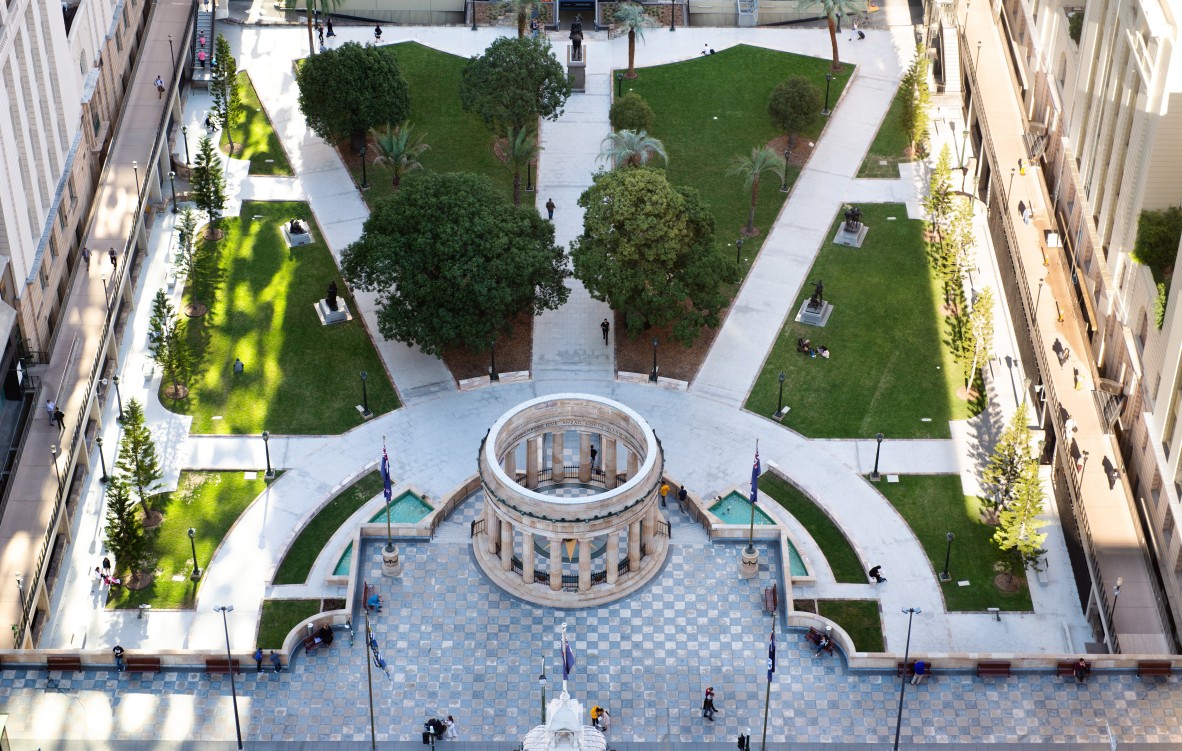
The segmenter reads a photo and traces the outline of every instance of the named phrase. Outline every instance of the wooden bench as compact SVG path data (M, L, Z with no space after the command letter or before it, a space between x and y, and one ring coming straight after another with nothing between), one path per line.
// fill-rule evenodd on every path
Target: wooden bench
M1139 661L1137 664L1137 672L1139 677L1167 677L1171 675L1172 671L1172 665L1170 661L1166 660L1153 660L1151 661Z
M978 677L1009 677L1011 674L1011 663L1008 661L982 661L977 663L976 673Z
M772 614L778 611L778 594L776 584L763 589L763 608L765 613Z
M905 665L903 662L897 662L896 667L896 675L901 677L903 676L910 677L914 677L914 666L915 660ZM925 675L930 676L935 666L929 661L925 659L923 661L925 665Z
M232 673L241 674L240 662L237 658L232 660L225 658L206 658L205 663L205 672L209 675L224 675Z
M814 627L810 627L806 636L806 640L818 647L818 652L823 651L830 655L833 655L835 646L831 638L825 647L821 647L822 639L827 637L826 633L820 631Z
M333 635L330 627L324 626L320 628L304 637L303 644L306 654L318 648L331 645L333 641Z
M128 672L153 673L159 673L162 669L161 658L153 656L137 655L135 656L124 656L125 670Z
M47 669L50 671L81 671L82 667L81 658L76 656L47 656Z
M1059 677L1075 677L1075 673L1076 661L1058 661L1056 665L1056 672ZM1087 672L1090 674L1093 665L1089 662L1085 662Z

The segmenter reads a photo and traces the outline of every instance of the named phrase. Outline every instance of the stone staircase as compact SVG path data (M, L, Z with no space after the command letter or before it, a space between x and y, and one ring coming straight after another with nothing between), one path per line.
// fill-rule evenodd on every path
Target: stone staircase
M190 42L192 51L193 85L199 88L207 88L211 77L216 36L215 30L216 26L215 14L212 7L202 4L198 8L193 38ZM198 54L203 48L206 54L206 59L204 68L198 61ZM197 40L201 37L203 31L206 42L204 48L200 47Z

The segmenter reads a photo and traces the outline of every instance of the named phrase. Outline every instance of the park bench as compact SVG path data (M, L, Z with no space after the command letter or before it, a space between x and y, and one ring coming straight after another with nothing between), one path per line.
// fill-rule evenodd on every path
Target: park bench
M776 612L778 608L778 595L776 585L764 588L762 596L763 600L763 608L765 613L772 614Z
M914 676L914 660L905 665L902 661L896 663L896 675L902 677L904 676L909 678ZM930 676L934 668L934 664L925 659L924 661L926 668L926 675Z
M232 673L241 673L240 666L240 661L236 659L231 660L227 658L206 658L205 663L205 672L209 675L224 675Z
M125 668L127 672L154 673L159 673L162 669L161 659L154 656L137 655L124 657Z
M820 647L823 639L828 635L811 626L805 637L809 642L818 647L819 651L823 651L830 655L833 655L835 645L831 638L826 647Z
M76 656L47 656L47 670L52 671L81 671L82 667L81 658Z
M1137 664L1138 677L1167 677L1171 675L1172 671L1172 665L1170 661L1166 660L1153 660L1149 661L1139 661Z
M1074 661L1058 661L1056 665L1056 672L1059 677L1074 677L1076 662ZM1086 663L1089 674L1090 673L1092 665L1089 661Z
M333 638L332 627L325 625L304 637L303 642L306 654L318 648L331 645Z
M1008 661L982 661L977 664L976 673L978 677L1009 677L1011 674L1011 663Z

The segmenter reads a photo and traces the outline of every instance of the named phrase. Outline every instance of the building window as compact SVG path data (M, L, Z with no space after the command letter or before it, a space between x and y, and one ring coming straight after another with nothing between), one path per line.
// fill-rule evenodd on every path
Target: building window
M1065 81L1067 69L1067 59L1065 53L1061 53L1058 64L1056 76L1061 90L1065 85Z
M75 186L75 175L71 174L67 184L71 207L78 202Z
M117 50L121 54L123 50L122 35L121 30L116 30L115 38Z
M1142 308L1140 319L1140 323L1137 336L1139 345L1142 350L1144 349L1146 343L1149 323L1148 314L1146 310Z
M1165 515L1163 519L1162 530L1165 535L1171 534L1174 526L1174 521L1172 509L1167 507Z
M1160 503L1161 493L1161 484L1162 486L1160 471L1155 470L1151 486L1151 490L1150 494L1153 500L1154 508L1157 508Z
M48 286L48 263L43 260L40 270L39 277L42 290L46 289Z

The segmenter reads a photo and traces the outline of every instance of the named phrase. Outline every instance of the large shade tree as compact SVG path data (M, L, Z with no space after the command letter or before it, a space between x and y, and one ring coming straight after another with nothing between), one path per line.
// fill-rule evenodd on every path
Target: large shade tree
M579 197L579 206L585 209L583 233L573 242L571 250L575 274L595 299L607 301L614 309L625 313L629 333L636 334L649 325L671 325L675 340L690 346L703 326L716 326L727 299L723 284L734 277L734 264L714 249L714 220L693 188L670 186L662 170L641 167L596 174L592 185Z
M527 37L503 37L491 43L482 55L470 59L462 73L460 96L463 108L478 115L497 136L506 136L510 130L518 131L539 118L553 120L560 116L572 90L569 78L561 63L554 55L548 39Z
M298 104L310 128L323 139L334 144L346 138L353 138L359 148L368 129L405 121L411 108L408 87L394 56L388 49L347 43L338 48L306 59L297 67L296 80L299 90Z
M342 265L346 277L355 287L379 293L378 327L382 336L416 346L429 354L439 354L449 345L458 344L477 352L488 350L498 335L507 331L513 318L523 313L533 315L560 306L570 294L563 281L569 275L563 250L554 243L553 226L532 209L513 207L486 177L471 174L422 172L407 180L400 191L380 200L365 223L362 237L343 251Z
M802 11L811 8L818 8L826 19L831 40L832 54L832 66L835 71L841 68L838 49L837 38L839 23L839 14L848 16L862 12L865 8L865 0L801 0L798 7Z

